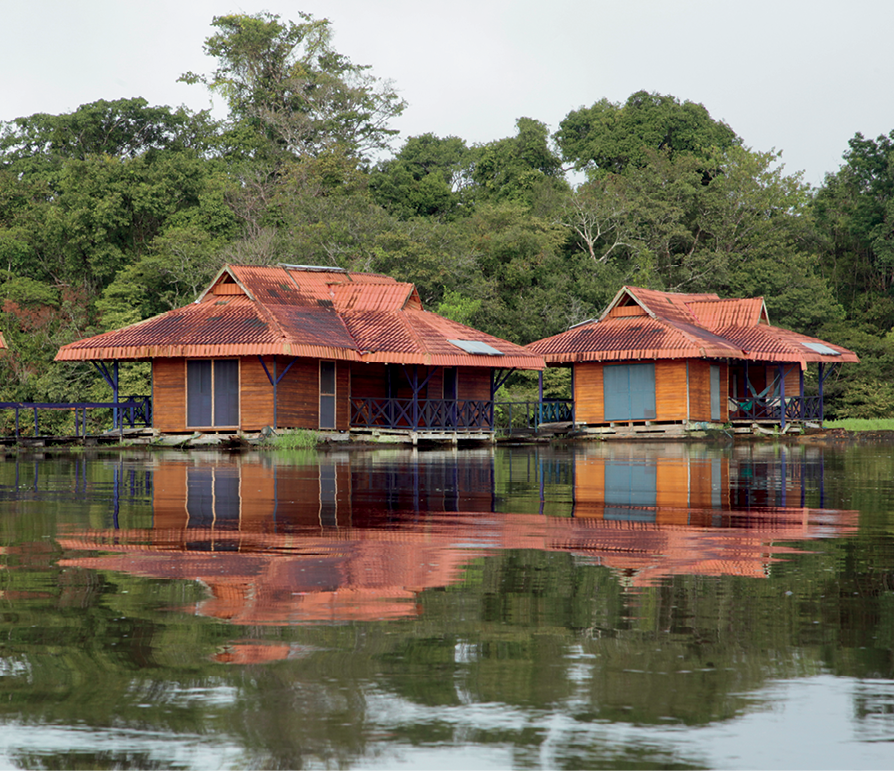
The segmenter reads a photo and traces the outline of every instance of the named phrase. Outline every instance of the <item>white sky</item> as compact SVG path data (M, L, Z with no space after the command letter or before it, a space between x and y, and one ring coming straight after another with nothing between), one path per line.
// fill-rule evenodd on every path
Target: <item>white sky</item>
M0 121L40 112L59 114L94 100L141 96L153 104L207 108L210 99L202 87L175 83L184 71L211 72L215 63L201 52L213 15L269 11L297 21L299 10L333 22L335 48L356 63L372 65L372 74L391 80L410 106L396 124L402 138L428 132L479 143L515 134L515 119L524 116L544 121L553 132L568 112L604 97L619 103L641 88L704 104L714 118L726 121L754 150L782 150L786 171L804 170L805 180L818 186L826 173L838 170L849 138L859 131L869 138L894 130L894 57L891 52L894 6L892 0L454 0L448 4L421 0L279 0L177 0L0 0Z

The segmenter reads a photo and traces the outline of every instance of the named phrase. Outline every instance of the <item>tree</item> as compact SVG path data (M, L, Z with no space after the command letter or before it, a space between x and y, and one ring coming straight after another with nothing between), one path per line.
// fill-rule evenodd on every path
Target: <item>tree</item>
M837 173L828 175L816 196L813 209L819 231L824 240L823 258L824 266L837 287L840 298L850 312L876 324L881 333L894 326L894 303L891 296L894 291L894 131L873 140L866 139L859 133L849 141L849 150L844 154L845 163Z
M397 132L389 127L389 122L403 111L405 103L389 84L373 76L367 66L356 65L332 48L330 22L325 19L316 20L307 14L300 14L301 22L282 22L277 14L260 13L252 15L239 14L213 17L212 25L217 31L205 40L204 52L218 59L219 67L209 76L186 73L180 79L188 83L202 83L226 100L233 123L251 126L256 137L263 140L263 151L274 154L315 155L338 146L346 153L360 156L387 147L390 140Z
M462 191L468 184L472 153L463 140L457 137L440 138L430 133L409 138L393 159L380 163L370 179L370 187L376 201L402 219L420 216L426 217L449 218L456 214L462 202Z
M463 287L463 296L471 300L482 299L480 311L473 316L476 326L492 334L524 344L563 330L567 325L566 313L572 280L560 249L565 239L564 231L553 222L534 216L524 205L513 202L503 202L498 204L485 203L478 206L473 214L459 223L465 232L469 251L475 258L475 270L470 272L468 284ZM451 297L451 304L457 304L457 297Z
M562 172L561 161L549 146L549 133L545 124L534 119L522 117L516 121L517 135L494 141L476 148L471 174L475 187L473 194L477 199L496 201L514 201L530 204L541 186L567 189Z
M703 105L687 101L682 102L672 96L640 91L629 97L623 106L603 99L588 107L570 112L561 122L555 137L564 161L580 170L621 173L630 168L642 167L648 163L647 150L668 152L672 157L682 153L694 155L705 160L709 159L714 149L724 149L741 143L732 129L724 123L713 119Z
M72 113L58 115L38 114L0 123L0 168L7 168L18 174L31 174L58 169L63 161L71 159L83 161L92 156L111 156L121 158L132 158L157 151L190 149L202 154L212 146L216 127L206 113L191 114L183 108L174 110L168 107L150 107L145 99L133 98L110 101L101 100L83 105Z

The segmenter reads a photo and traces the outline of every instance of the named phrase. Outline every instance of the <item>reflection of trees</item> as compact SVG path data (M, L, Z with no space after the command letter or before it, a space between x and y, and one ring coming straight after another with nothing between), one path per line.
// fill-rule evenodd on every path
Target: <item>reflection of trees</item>
M784 561L770 562L766 577L676 575L639 587L622 571L592 563L592 555L519 549L481 553L467 563L458 582L418 593L419 612L396 620L291 626L240 626L171 609L196 608L207 596L194 582L145 579L120 573L61 567L53 508L45 499L36 518L26 509L4 521L3 606L0 610L0 718L6 723L81 725L99 732L116 727L157 732L159 736L212 736L243 746L250 765L277 768L352 765L379 752L443 743L512 748L514 765L536 765L551 743L549 717L561 717L561 735L550 755L558 767L700 766L699 760L682 758L659 737L647 747L624 747L611 737L610 726L710 725L758 709L753 696L771 680L826 673L861 678L894 677L888 642L894 638L894 551L883 527L889 512L880 501L861 512L874 526L851 536L796 544ZM16 761L31 768L70 767L84 761L94 767L150 767L162 765L157 756L111 750L90 757L21 752ZM858 718L877 730L891 702L883 681L863 683L855 707ZM852 472L874 485L881 467L866 458ZM832 480L835 464L827 464L827 499L835 506L840 494ZM141 523L150 519L136 500L128 516ZM547 484L564 485L562 475L553 475Z
M98 750L96 751L60 751L49 753L13 753L12 758L15 767L35 770L52 769L114 769L118 770L139 769L150 771L169 767L165 762L153 759L150 752L146 751L139 752Z

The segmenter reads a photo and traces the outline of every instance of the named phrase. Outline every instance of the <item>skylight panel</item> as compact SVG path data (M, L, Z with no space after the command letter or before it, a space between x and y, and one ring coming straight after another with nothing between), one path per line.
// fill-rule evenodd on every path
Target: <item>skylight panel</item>
M807 348L817 353L825 355L832 355L837 356L841 355L839 351L835 350L828 346L822 343L807 342L803 342L802 345Z
M504 355L503 352L481 341L465 340L447 340L452 344L458 347L467 353L479 355L498 356Z

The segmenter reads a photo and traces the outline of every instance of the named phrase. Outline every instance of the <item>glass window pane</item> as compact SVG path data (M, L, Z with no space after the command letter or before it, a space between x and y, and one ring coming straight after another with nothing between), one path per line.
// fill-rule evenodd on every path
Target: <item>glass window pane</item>
M211 361L193 360L187 362L187 426L203 427L212 425L212 392Z
M220 360L214 362L214 426L239 426L239 377L238 360Z
M335 369L335 362L329 361L320 361L320 394L335 394L336 390Z

